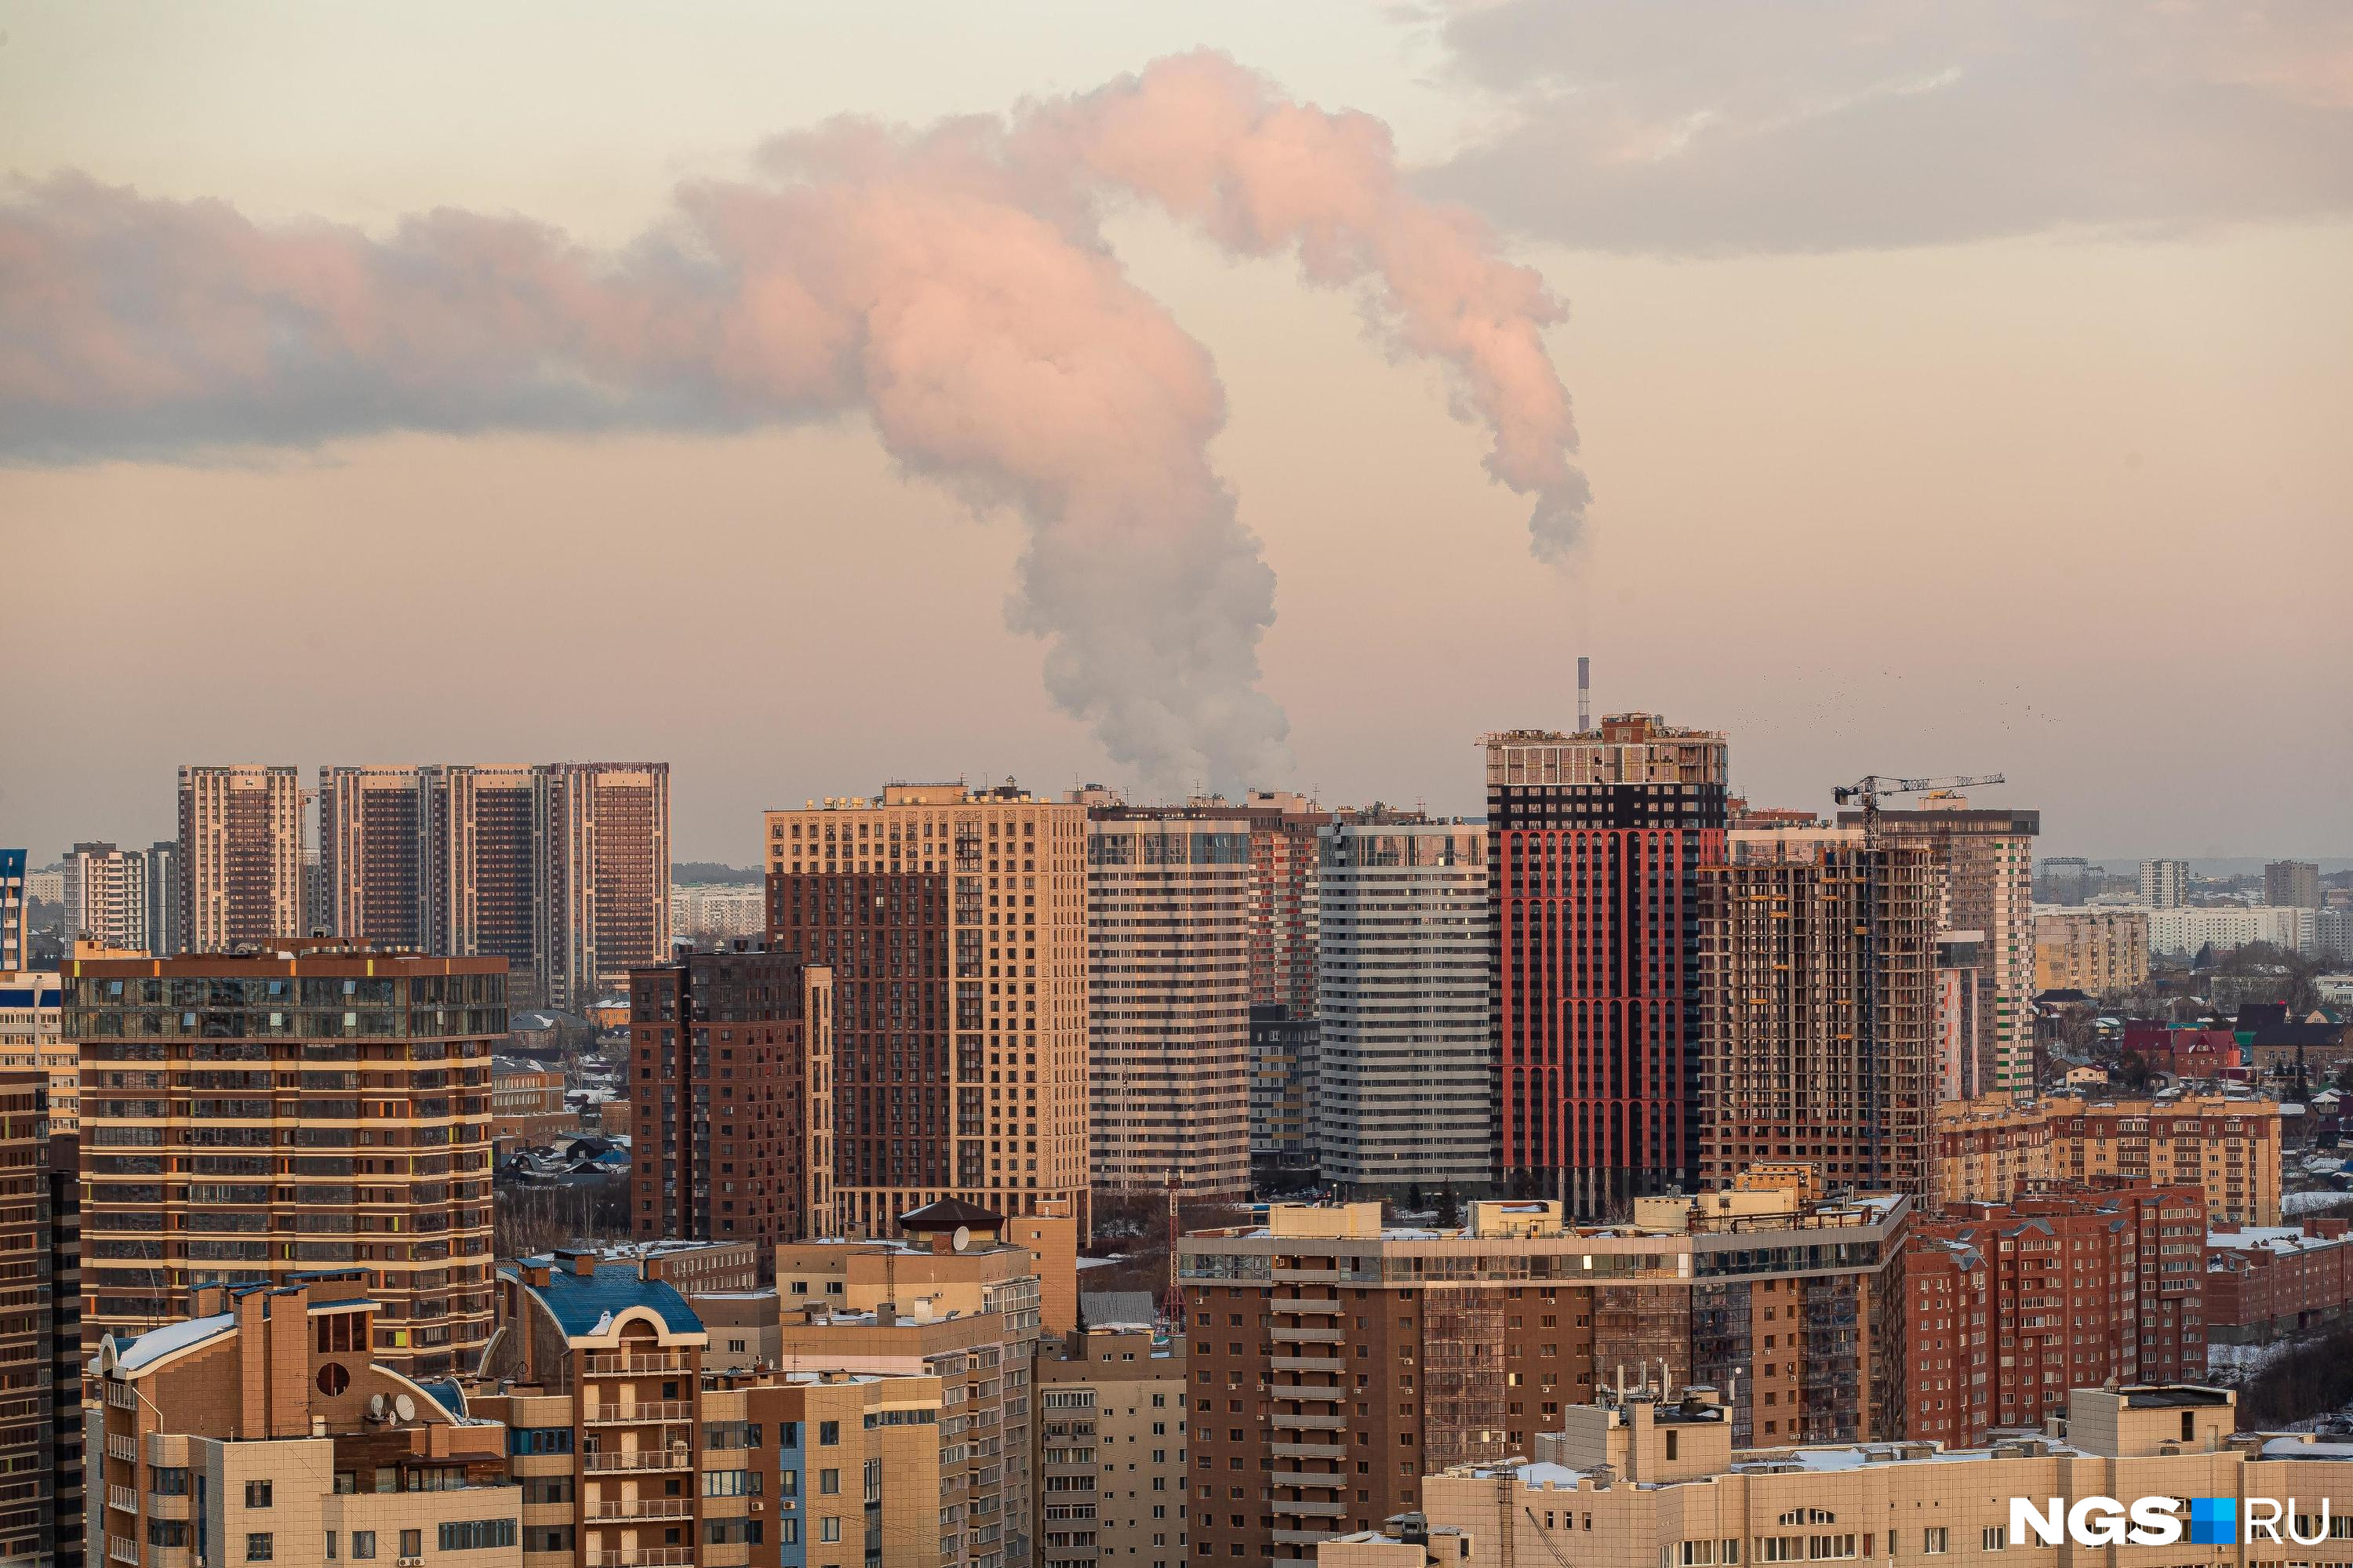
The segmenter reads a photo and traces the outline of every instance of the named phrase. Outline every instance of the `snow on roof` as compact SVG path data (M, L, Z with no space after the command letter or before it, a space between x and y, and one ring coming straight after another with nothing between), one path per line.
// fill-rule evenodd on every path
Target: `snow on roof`
M235 1315L225 1313L188 1319L147 1331L126 1344L119 1342L116 1356L118 1366L126 1371L138 1371L177 1351L194 1346L235 1328Z

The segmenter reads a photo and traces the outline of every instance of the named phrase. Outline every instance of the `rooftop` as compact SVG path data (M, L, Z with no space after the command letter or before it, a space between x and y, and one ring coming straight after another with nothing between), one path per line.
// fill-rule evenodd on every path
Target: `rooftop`
M503 1277L530 1279L526 1287L546 1305L567 1337L606 1333L619 1314L634 1307L653 1311L670 1333L698 1334L704 1331L702 1323L681 1294L667 1283L646 1279L629 1264L596 1264L588 1274L576 1271L577 1254L560 1252L519 1260L524 1269L545 1268L543 1282L512 1267L501 1270Z

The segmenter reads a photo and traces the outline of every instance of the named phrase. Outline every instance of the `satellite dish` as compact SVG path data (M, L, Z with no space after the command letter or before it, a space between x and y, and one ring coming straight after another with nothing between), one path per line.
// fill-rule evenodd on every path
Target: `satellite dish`
M971 1238L971 1234L967 1226L958 1225L954 1233L952 1240L953 1248L956 1252L961 1253L968 1249Z
M371 1418L380 1421L384 1418L386 1409L386 1400L382 1393L371 1394L368 1404L368 1411Z
M403 1422L414 1421L416 1414L416 1405L408 1394L404 1393L395 1395L394 1409L398 1419Z

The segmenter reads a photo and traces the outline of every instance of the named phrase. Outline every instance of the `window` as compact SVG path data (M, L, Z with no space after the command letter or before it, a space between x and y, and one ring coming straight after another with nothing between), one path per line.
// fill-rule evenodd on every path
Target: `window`
M422 1531L416 1529L400 1531L400 1556L415 1558L422 1556Z
M819 1446L838 1446L840 1440L839 1436L840 1424L837 1421L823 1421L818 1424L818 1441Z
M757 1496L761 1494L761 1478L758 1472L747 1469L708 1470L703 1473L702 1496L713 1498Z
M187 1496L189 1489L189 1468L183 1467L157 1467L150 1470L151 1489L154 1494L164 1496Z
M149 1520L147 1538L150 1544L159 1547L185 1548L188 1543L188 1525L185 1520Z
M2006 1527L1997 1526L1988 1526L1981 1531L1981 1549L1988 1552L2003 1550L2007 1547Z
M375 1532L368 1531L354 1531L351 1537L351 1556L354 1559L374 1559L376 1555L376 1541Z
M250 1480L245 1484L245 1506L249 1509L266 1509L272 1507L273 1483L269 1480Z
M836 1468L820 1469L818 1489L819 1495L828 1496L839 1495L840 1489L839 1479L840 1472Z
M841 1539L841 1519L838 1516L826 1516L819 1520L820 1530L819 1540L824 1542L839 1542Z
M1923 1554L1944 1554L1949 1552L1949 1532L1947 1527L1928 1527L1924 1531Z
M442 1522L438 1528L438 1547L442 1552L481 1550L512 1546L518 1541L515 1521L505 1518L476 1520Z
M254 1532L247 1535L246 1562L266 1562L274 1560L274 1535L269 1532Z
M517 1456L569 1454L573 1452L573 1428L514 1428L510 1430L510 1454Z

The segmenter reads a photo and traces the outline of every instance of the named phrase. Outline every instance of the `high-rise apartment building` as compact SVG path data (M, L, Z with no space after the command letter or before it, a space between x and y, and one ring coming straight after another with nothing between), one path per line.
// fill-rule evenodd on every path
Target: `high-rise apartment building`
M577 1009L625 985L628 969L664 959L670 940L668 765L563 763L523 766L444 764L322 767L320 771L320 873L323 926L347 939L508 960L517 991L545 1005Z
M1960 1448L1982 1444L1989 1427L2035 1427L2064 1407L2068 1389L2203 1379L2207 1366L2201 1290L2205 1271L2206 1213L2201 1190L2195 1184L2056 1192L2002 1204L1965 1203L1915 1227L1905 1261L1908 1326L1905 1351L1907 1436Z
M2034 1091L2032 851L2040 822L2039 811L1969 808L1966 798L1948 795L1917 810L1879 811L1876 827L1883 842L1915 842L1927 846L1939 876L1939 931L1979 933L1978 1038L1970 1058L1963 1064L1963 1090L1969 1096L1997 1091L2027 1096ZM1862 827L1865 814L1850 810L1838 815L1841 827Z
M2281 1212L2282 1149L2279 1102L2211 1095L2106 1098L2067 1093L2024 1104L1994 1097L1943 1105L1937 1109L1938 1193L1948 1209L1960 1202L2006 1203L2054 1183L2110 1185L2198 1183L2203 1190L2207 1213L2217 1224L2277 1225Z
M111 948L136 951L153 951L149 927L152 901L148 886L151 859L148 852L121 849L112 843L93 842L73 844L65 860L65 899L69 939L91 941Z
M1043 1346L1036 1363L1039 1524L1036 1556L1044 1568L1094 1568L1097 1563L1142 1568L1185 1568L1189 1559L1187 1342L1183 1336L1161 1337L1147 1324L1103 1324L1080 1330Z
M502 960L432 958L305 940L269 955L70 959L65 974L66 1031L81 1058L85 1342L139 1332L191 1314L194 1293L206 1284L274 1284L319 1267L356 1266L375 1306L373 1359L417 1377L470 1368L491 1330L491 1056L508 1029Z
M833 971L834 1180L839 1224L857 1234L889 1234L904 1211L951 1195L1004 1213L1035 1213L1041 1202L1066 1202L1084 1231L1088 1211L1086 810L1039 800L1009 784L982 791L956 784L892 784L873 800L849 798L766 815L770 946Z
M1702 867L1703 1103L1700 1181L1709 1188L1727 1186L1750 1164L1809 1164L1827 1187L1926 1196L1931 1169L1930 1115L1936 1101L1936 879L1926 847L1897 838L1872 848L1860 830L1793 830L1729 832L1723 861Z
M2139 895L2142 904L2158 908L2179 907L2188 905L2190 882L2189 865L2185 860L2143 860L2139 864Z
M636 1236L755 1242L765 1276L777 1242L833 1233L833 1001L831 971L746 938L723 949L692 951L673 963L632 971L628 1075L633 1140L630 1178L632 1230Z
M2096 997L2137 990L2149 980L2149 914L2145 910L2101 908L2038 909L2033 916L2036 991L2076 990Z
M0 972L15 973L26 968L29 940L29 896L26 886L26 852L21 849L0 849Z
M1935 1101L1938 1103L1965 1097L1967 1078L1973 1069L1978 1035L1979 973L1984 961L1982 932L1939 930L1936 942L1935 998Z
M147 950L155 956L174 956L186 948L182 926L184 912L181 885L180 847L176 841L157 841L144 853L146 863L144 881L146 902L145 921Z
M1675 1379L1725 1390L1739 1446L1894 1437L1902 1432L1901 1255L1912 1205L1899 1195L1847 1203L1808 1202L1785 1191L1635 1199L1633 1226L1588 1230L1565 1222L1557 1201L1479 1203L1462 1230L1385 1230L1376 1203L1324 1208L1274 1204L1262 1226L1187 1234L1178 1244L1191 1387L1192 1528L1196 1558L1313 1560L1316 1541L1422 1507L1424 1479L1453 1465L1523 1457L1574 1407L1663 1360Z
M1090 1074L1093 1176L1096 1185L1115 1192L1162 1191L1173 1182L1187 1195L1240 1196L1250 1191L1249 945L1254 880L1250 832L1226 813L1182 808L1097 808L1086 826Z
M1250 826L1253 876L1250 916L1250 1001L1254 1005L1285 1005L1295 1019L1312 1015L1319 998L1317 920L1318 832L1335 817L1296 792L1250 789L1239 809Z
M46 1123L46 1079L38 1073L0 1073L0 1563L48 1564L58 1545L55 1524L58 1471L51 1394L53 1348L50 1137Z
M1285 1174L1312 1172L1316 1161L1313 1120L1317 1104L1321 1024L1316 1015L1296 1016L1287 1003L1252 1003L1250 1008L1250 1152L1254 1173L1263 1179L1282 1180Z
M290 766L182 766L178 786L181 938L185 951L204 953L229 951L242 944L270 944L303 935L303 800L297 769Z
M79 1127L79 1052L63 1032L62 988L59 975L53 971L0 971L0 1074L39 1074L47 1086L47 1112L53 1133L75 1135Z
M1486 1191L1497 1164L1494 1050L1486 1028L1491 910L1486 830L1461 820L1383 821L1375 817L1335 822L1323 830L1320 842L1321 1035L1311 1136L1324 1181L1359 1197L1400 1199L1418 1190L1432 1199L1449 1187L1465 1197Z
M2264 869L2264 901L2267 905L2317 909L2322 904L2318 865L2314 863L2292 861L2268 863Z
M1699 1166L1700 865L1720 858L1727 817L1727 745L1722 733L1671 727L1651 714L1607 715L1597 729L1574 735L1526 730L1489 735L1484 740L1492 938L1491 1032L1499 1044L1501 1176L1510 1190L1561 1193L1576 1214L1601 1213L1638 1195L1671 1191L1697 1181Z
M70 1132L61 1133L51 1122L47 1179L49 1237L48 1329L51 1350L51 1381L47 1391L51 1431L57 1536L56 1568L81 1568L86 1559L84 1537L86 1465L82 1378L79 1209L80 1175L78 1139Z
M390 1330L366 1269L291 1273L274 1285L210 1286L197 1293L195 1317L109 1338L98 1348L86 1382L90 1476L86 1516L90 1559L121 1564L401 1563L517 1568L525 1561L519 1525L526 1493L508 1480L508 1431L492 1421L469 1420L454 1384L421 1387L374 1352Z

